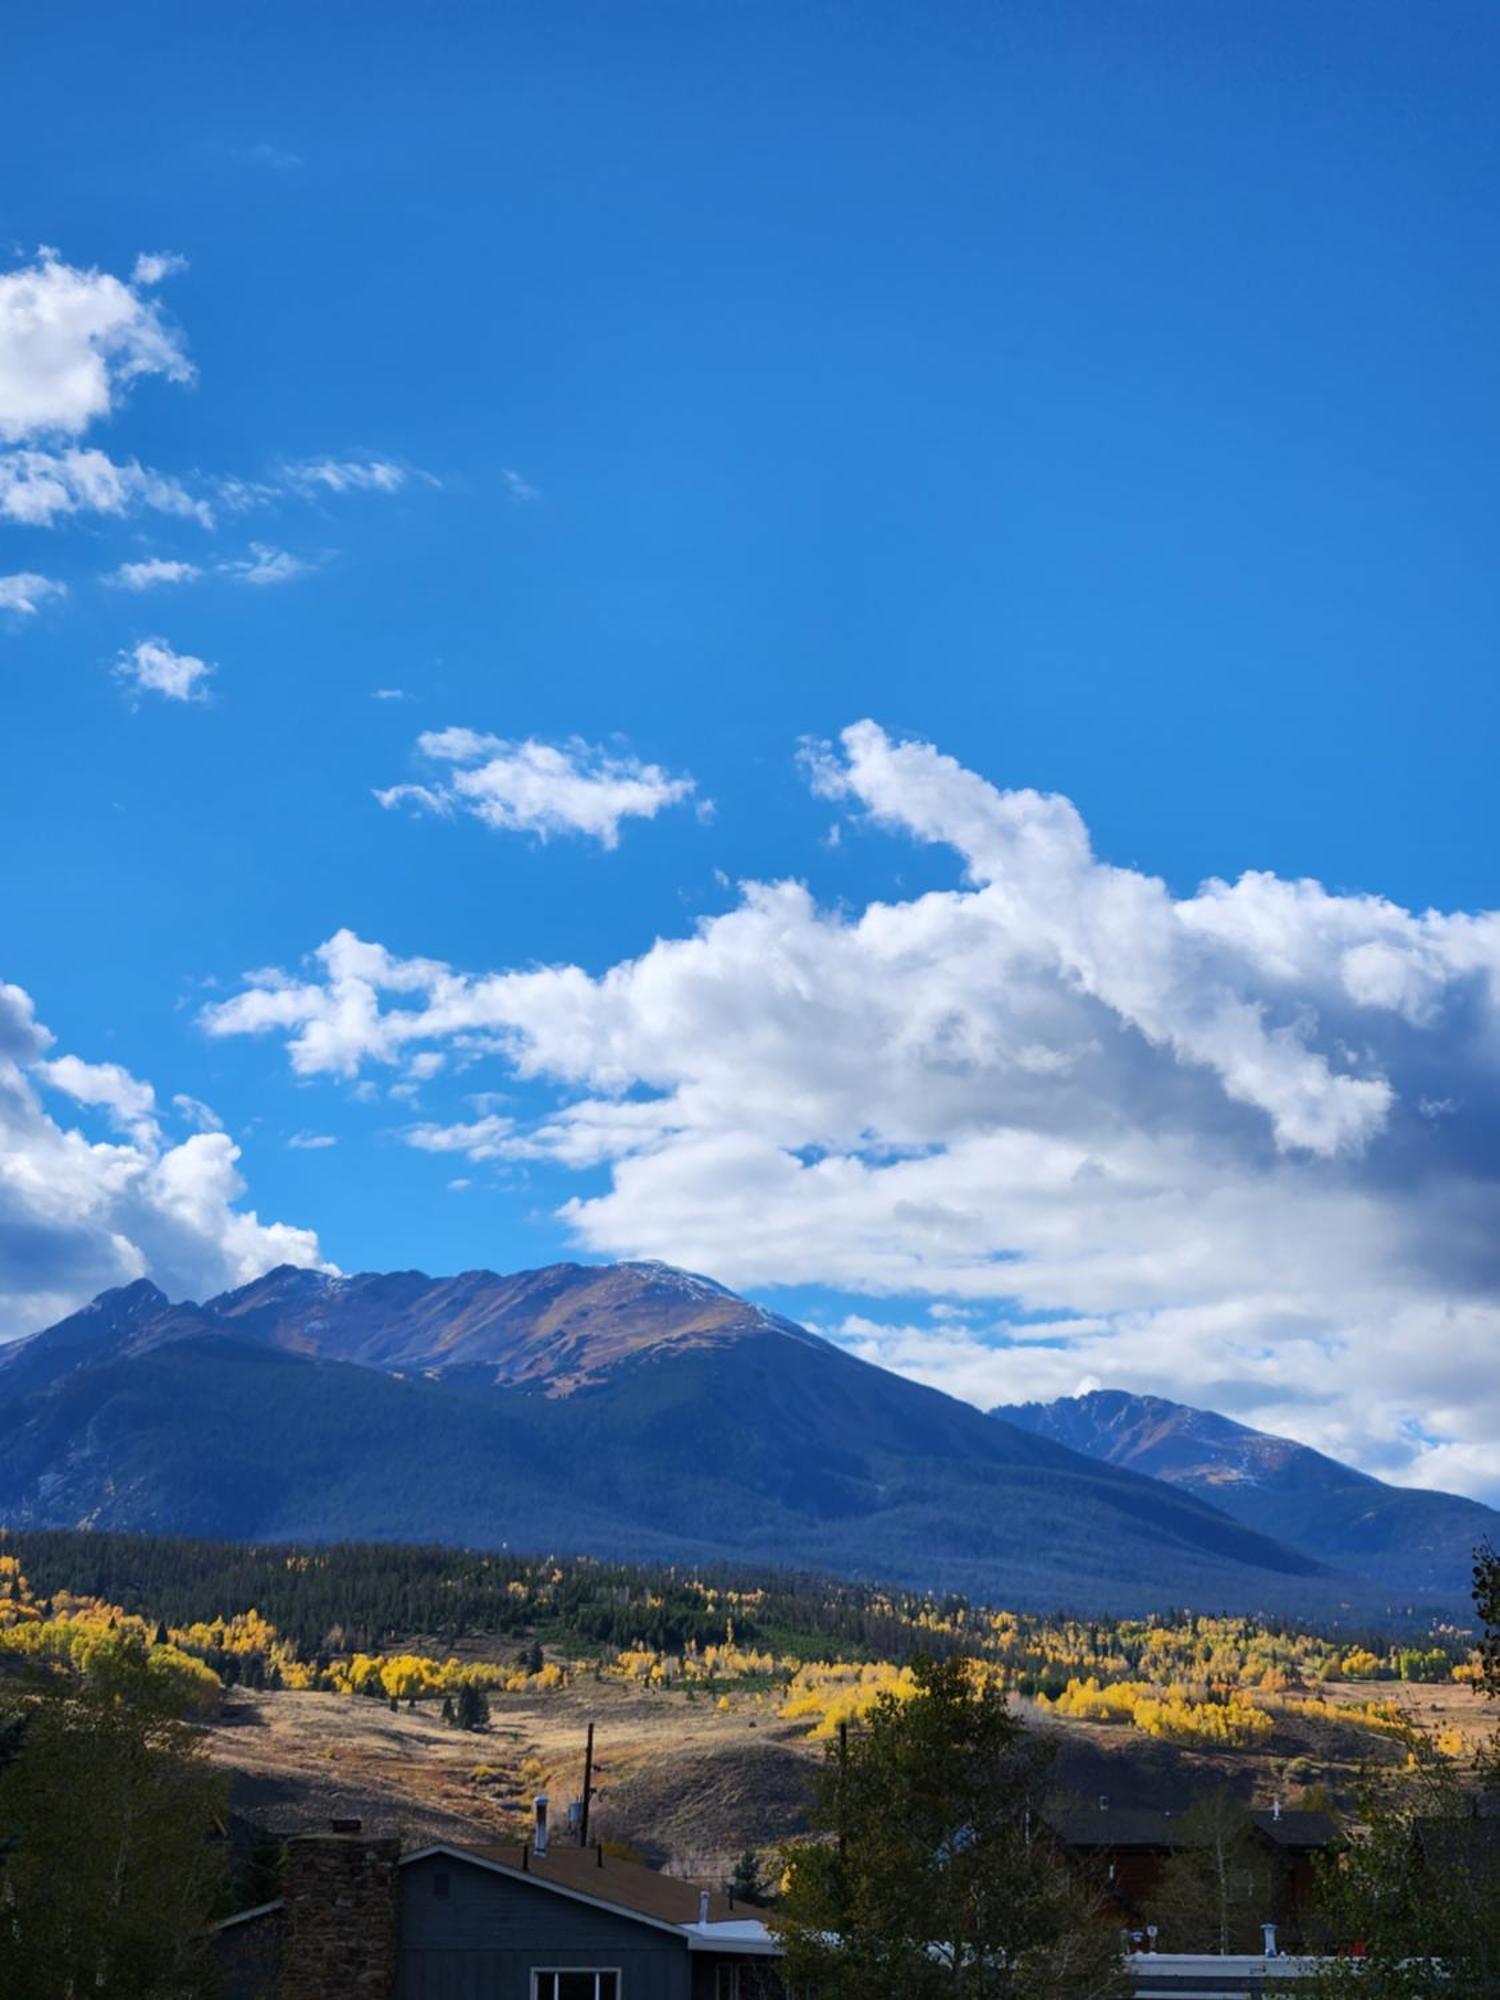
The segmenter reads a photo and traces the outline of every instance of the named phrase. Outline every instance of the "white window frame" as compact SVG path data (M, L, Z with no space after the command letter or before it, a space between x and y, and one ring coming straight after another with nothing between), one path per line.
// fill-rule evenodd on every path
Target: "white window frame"
M548 1965L532 1967L530 1981L530 2000L539 2000L539 1981L542 1977L579 1976L593 1977L595 1983L593 2000L601 2000L599 1981L603 1976L613 1976L615 1982L615 2000L623 2000L623 1972L620 1966L582 1966Z

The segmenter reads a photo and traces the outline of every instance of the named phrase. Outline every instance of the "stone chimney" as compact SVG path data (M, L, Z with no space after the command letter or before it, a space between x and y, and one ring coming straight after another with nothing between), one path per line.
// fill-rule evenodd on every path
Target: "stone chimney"
M334 1821L333 1830L302 1835L289 1842L284 1891L284 1925L279 2000L393 2000L397 1974L398 1840L363 1836L358 1820Z

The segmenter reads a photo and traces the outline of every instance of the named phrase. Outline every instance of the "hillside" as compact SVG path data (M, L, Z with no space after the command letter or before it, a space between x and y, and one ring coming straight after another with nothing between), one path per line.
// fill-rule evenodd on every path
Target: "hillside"
M1293 1544L1336 1568L1355 1570L1389 1588L1458 1601L1468 1595L1475 1545L1500 1535L1500 1513L1463 1496L1391 1486L1291 1440L1259 1432L1215 1413L1148 1396L1102 1390L1049 1403L1002 1406L991 1413L997 1418L1107 1463L1139 1472L1197 1495L1256 1531Z
M652 1264L433 1280L414 1274L336 1279L290 1269L201 1305L173 1305L150 1287L127 1287L0 1357L0 1522L209 1533L238 1538L405 1538L667 1560L771 1562L979 1595L1023 1606L1132 1610L1177 1601L1224 1609L1381 1608L1366 1588L1168 1485L1104 1464L868 1364L708 1283Z

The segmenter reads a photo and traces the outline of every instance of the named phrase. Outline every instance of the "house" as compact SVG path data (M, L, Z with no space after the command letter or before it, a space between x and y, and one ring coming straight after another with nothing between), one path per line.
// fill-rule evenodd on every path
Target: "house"
M477 1847L433 1843L402 1855L395 1840L365 1836L356 1822L335 1822L329 1831L303 1835L289 1843L285 1896L220 1924L216 1935L224 2000L499 2000L755 2000L781 1992L775 1969L777 1948L757 1909L590 1847L536 1845Z
M1044 1816L1048 1830L1070 1857L1085 1867L1109 1898L1123 1925L1136 1930L1145 1924L1148 1906L1160 1886L1165 1864L1186 1845L1182 1815L1162 1810L1114 1806L1102 1795L1097 1808L1055 1811ZM1279 1805L1248 1813L1249 1824L1265 1895L1264 1921L1275 1924L1284 1943L1293 1945L1302 1937L1317 1901L1316 1856L1336 1850L1342 1838L1331 1816L1321 1811L1283 1810Z

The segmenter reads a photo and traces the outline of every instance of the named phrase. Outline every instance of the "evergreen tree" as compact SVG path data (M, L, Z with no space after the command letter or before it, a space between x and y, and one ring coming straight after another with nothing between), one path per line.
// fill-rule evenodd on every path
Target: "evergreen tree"
M467 1682L459 1688L455 1712L456 1725L464 1730L477 1731L487 1728L490 1720L490 1711L488 1699L482 1690Z
M1065 1865L1035 1832L1047 1754L1010 1711L1002 1693L961 1659L915 1661L916 1692L908 1698L883 1693L859 1736L832 1746L818 1783L812 1825L827 1838L795 1844L786 1852L787 1883L777 1917L788 1987L815 1990L827 2000L1097 2000L1125 1991L1117 1934L1105 1927Z
M753 1849L747 1847L736 1860L733 1871L724 1886L725 1893L736 1901L762 1905L769 1900L768 1886L764 1878L759 1859Z

